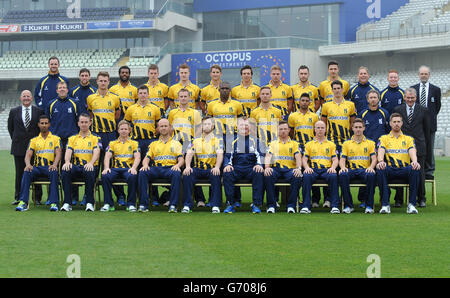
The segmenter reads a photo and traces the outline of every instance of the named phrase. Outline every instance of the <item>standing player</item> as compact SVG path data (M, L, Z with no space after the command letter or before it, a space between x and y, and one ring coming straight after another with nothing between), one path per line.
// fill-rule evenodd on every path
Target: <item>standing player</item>
M365 110L368 108L367 102L367 98L366 96L367 92L372 90L379 91L376 87L369 82L370 75L367 67L361 66L358 71L358 83L351 87L347 95L347 99L354 102L357 114L361 114Z
M292 90L292 94L294 102L294 109L298 111L300 108L300 99L303 93L307 93L310 99L309 108L310 111L315 113L320 108L321 104L320 102L318 89L315 85L311 84L309 80L310 73L308 67L304 65L301 65L298 70L299 83L291 86Z
M87 113L87 102L86 100L88 96L95 93L97 89L93 86L90 83L91 76L90 73L89 69L85 68L82 68L79 72L79 84L71 89L70 89L69 93L69 97L76 99L80 102L80 113Z
M304 152L306 143L314 139L314 127L315 123L319 120L319 116L315 112L310 110L311 108L311 99L309 93L305 93L301 94L299 100L297 101L298 105L297 111L289 115L288 123L291 128L291 135L299 144L302 153ZM312 207L319 207L320 195L320 187L312 187Z
M416 150L413 137L404 135L401 130L403 123L401 114L393 113L390 117L390 125L392 129L390 133L381 137L379 143L377 160L378 158L377 170L376 174L379 187L382 207L380 211L383 214L390 213L390 199L388 187L388 181L391 179L399 178L408 180L409 186L409 203L407 207L407 213L417 214L418 212L415 206L417 199L418 188L420 172L420 165L417 160Z
M334 61L330 61L328 64L328 72L329 76L328 76L327 80L322 81L319 86L319 96L321 101L321 105L332 100L334 94L332 90L332 82L336 81L340 81L342 84L342 88L343 96L346 97L348 93L349 89L349 83L345 80L341 79L339 76L339 67L338 62Z
M69 80L65 77L60 75L59 71L60 61L56 56L51 56L48 61L49 71L47 75L41 78L35 88L34 97L36 105L44 111L49 102L57 97L56 84L62 81L66 82L67 86L69 86Z
M40 116L38 124L41 133L36 137L32 138L29 143L25 158L25 168L21 183L21 188L19 196L19 203L15 210L18 211L24 211L28 210L29 193L31 184L37 177L47 177L50 181L49 193L48 200L50 204L50 211L58 211L59 195L58 189L59 181L58 169L61 158L61 153L60 138L52 134L49 130L50 124L50 119L46 114ZM34 166L30 163L34 154Z
M404 100L404 90L399 87L399 76L398 71L394 70L389 70L388 75L388 86L381 91L380 101L381 99L381 107L387 110L390 115L394 112L394 108L402 104Z
M365 202L365 213L373 213L374 203L374 195L376 183L375 168L377 162L374 142L365 138L363 133L365 129L364 121L358 118L353 122L352 129L354 133L352 139L343 143L342 154L339 161L340 170L339 173L339 180L344 202L344 206L343 213L351 213L353 210L353 203L350 191L350 182L355 178L360 178L366 183L367 195L367 199Z
M101 138L102 144L100 161L104 160L105 150L108 147L110 142L117 139L116 122L119 118L121 114L121 104L119 96L109 91L108 88L110 81L110 77L108 72L98 72L96 81L98 87L97 92L87 97L87 102L88 110L93 120L91 128L92 132ZM125 205L125 195L122 187L113 187L115 193L118 198L119 205Z
M119 79L118 83L110 87L109 91L119 96L121 105L121 114L118 120L122 120L125 114L127 109L136 102L137 98L137 89L130 81L131 69L127 66L121 66L119 69Z
M282 121L282 114L281 110L273 105L271 99L272 98L271 89L269 86L263 86L260 91L260 96L261 102L258 107L251 111L250 118L256 119L257 129L257 135L260 142L260 146L264 154L269 143L274 140L278 139L278 124L281 119Z
M148 211L148 184L157 179L167 179L171 182L170 191L170 195L169 212L175 212L177 211L176 207L179 201L181 176L181 168L184 164L184 160L182 150L182 145L177 141L172 138L171 125L167 119L161 119L158 123L158 128L160 135L159 140L152 142L149 147L147 154L143 160L138 179L140 204L139 211L144 212Z
M166 84L159 82L159 67L155 64L151 64L148 69L148 82L145 84L148 88L149 97L149 101L157 106L161 109L161 116L164 117L165 113L169 106L169 102L167 97L168 93L168 87Z
M132 124L132 139L138 142L141 155L144 156L147 152L148 147L152 141L156 140L156 129L157 123L161 118L161 110L154 104L149 102L148 96L148 88L145 84L138 87L138 101L127 109L124 119Z
M186 155L186 167L183 173L183 204L184 206L182 212L188 213L193 207L192 196L192 192L194 185L198 178L207 178L211 184L210 193L210 198L209 202L212 207L212 213L220 213L221 199L221 181L220 170L223 160L223 153L224 155L222 140L214 136L214 124L213 119L209 116L202 119L202 136L195 139L190 146ZM194 167L191 167L191 163L194 159Z
M80 113L80 108L79 101L69 97L67 84L64 82L59 82L57 85L57 92L58 96L47 105L45 112L49 117L51 122L50 131L61 139L61 144L62 150L64 153L67 143L69 137L78 133L78 128L77 124L78 120L78 116Z
M279 124L278 129L279 138L270 143L268 152L266 153L264 162L265 166L264 177L267 195L267 213L275 213L275 208L277 199L275 196L275 184L278 178L282 178L286 179L291 184L290 189L290 194L288 199L287 208L287 213L295 213L295 207L297 203L299 191L301 184L301 179L302 175L301 171L302 163L302 156L297 142L290 139L289 135L290 131L289 124L283 120Z
M332 100L326 103L322 107L321 120L327 124L327 136L329 140L334 142L340 155L342 143L350 139L350 131L353 121L356 116L354 103L350 101L345 100L343 96L343 85L341 81L335 81L331 83L333 94Z
M320 120L315 123L314 129L315 131L315 139L305 144L305 152L303 156L303 166L304 170L302 195L303 197L303 204L300 213L310 213L311 205L311 187L318 178L324 179L328 185L329 194L331 201L331 213L340 213L339 206L339 196L337 172L338 160L336 152L336 145L326 138L326 123Z
M172 109L169 113L168 118L169 122L173 128L174 132L174 139L178 141L183 144L183 153L185 153L188 145L190 144L193 138L199 135L200 131L201 119L201 115L199 111L189 107L190 101L190 94L189 90L183 88L178 91L177 101L179 102L178 108Z
M369 139L373 141L377 144L380 137L385 134L389 133L389 115L388 111L383 108L379 107L380 98L380 94L375 90L371 90L367 92L366 96L368 104L368 108L360 113L358 117L364 121L365 125L364 135Z
M136 195L138 174L137 169L141 160L140 156L138 143L130 139L131 127L128 121L122 120L117 125L119 134L119 138L109 143L104 160L104 169L102 172L102 185L104 193L104 206L99 210L104 212L113 211L115 210L111 192L112 184L116 179L121 178L125 179L128 185L127 206L127 211L132 212L136 212ZM110 163L112 160L112 167L110 167Z
M259 99L260 87L253 83L252 79L253 71L250 65L246 65L241 68L240 72L242 80L240 85L233 87L231 91L231 97L239 102L243 105L244 109L244 114L248 117L250 116L251 110L255 109L259 104Z
M64 203L60 211L68 211L72 210L71 201L71 191L73 179L82 178L85 184L86 204L86 211L94 211L94 186L98 171L98 161L100 154L100 150L101 144L100 139L89 131L91 120L89 114L83 113L79 116L78 125L81 131L76 135L74 135L69 138L64 158L65 162L62 167L61 176L62 184L64 192Z
M97 84L98 88L97 92L87 97L87 102L88 110L91 114L93 120L92 125L92 131L102 139L103 148L107 148L110 141L117 139L116 128L116 121L119 119L121 111L120 106L121 105L119 96L109 91L108 88L110 81L110 75L106 72L99 72L97 76Z
M187 89L189 93L189 97L190 99L189 103L189 107L193 109L199 109L200 107L199 102L200 88L196 85L192 83L189 78L190 76L190 67L186 64L184 64L179 67L180 82L171 86L170 87L168 93L169 104L171 109L175 108L179 106L178 93L180 89Z
M234 139L236 130L236 126L237 118L244 114L243 105L236 100L230 98L230 84L227 82L221 82L219 91L220 93L220 99L212 102L207 106L207 114L215 119L215 128L217 137L222 137L225 150L231 143Z
M219 90L221 81L222 73L222 68L218 65L215 64L210 67L210 74L211 80L210 84L201 89L200 96L200 106L203 114L207 115L207 105L211 102L215 100L220 100L220 94Z
M272 95L272 104L276 107L280 109L282 114L283 119L287 120L288 116L294 110L293 101L292 90L289 85L285 84L281 81L282 71L281 67L278 65L272 65L270 72L271 80L267 86L270 87Z

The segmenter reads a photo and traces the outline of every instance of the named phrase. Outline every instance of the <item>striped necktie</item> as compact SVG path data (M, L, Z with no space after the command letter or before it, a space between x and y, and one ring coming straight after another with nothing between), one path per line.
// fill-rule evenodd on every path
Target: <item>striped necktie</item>
M29 108L26 108L25 111L25 127L28 128L30 124L30 117Z
M408 122L409 123L411 123L413 114L413 108L411 107L409 107Z
M420 104L425 107L427 106L426 89L426 85L424 84L422 84L422 89L420 97Z

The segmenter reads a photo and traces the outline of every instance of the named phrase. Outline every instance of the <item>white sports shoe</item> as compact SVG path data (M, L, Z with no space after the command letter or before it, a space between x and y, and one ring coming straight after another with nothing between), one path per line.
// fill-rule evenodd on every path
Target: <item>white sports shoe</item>
M111 208L109 204L105 204L100 210L100 211L105 212L110 211Z
M85 211L89 211L94 212L94 208L93 204L89 203L88 204L87 202Z
M384 206L382 206L381 210L378 212L381 214L389 214L391 213L390 206L388 205Z
M188 206L184 206L181 212L182 213L190 213L191 210L190 209Z
M349 214L353 212L354 210L354 209L349 207L345 207L342 211L344 213Z
M315 202L312 203L312 208L316 208L320 207L319 203Z
M288 207L287 209L287 213L296 213L294 208L292 207Z
M332 214L339 214L340 212L339 208L335 207L333 207L330 212Z
M418 214L418 210L416 209L414 205L410 204L408 204L407 209L407 214Z
M66 203L64 203L60 210L60 211L64 211L68 212L72 210L72 208L70 204Z
M132 212L136 212L137 210L137 208L133 205L131 205L127 207L127 211Z
M309 208L305 207L301 209L300 212L302 214L310 214L311 212Z
M323 203L323 207L326 208L330 208L331 206L330 201L326 201Z
M218 207L212 207L212 213L216 214L219 213L220 213L220 208Z
M269 213L275 213L275 208L273 207L269 207L266 212Z

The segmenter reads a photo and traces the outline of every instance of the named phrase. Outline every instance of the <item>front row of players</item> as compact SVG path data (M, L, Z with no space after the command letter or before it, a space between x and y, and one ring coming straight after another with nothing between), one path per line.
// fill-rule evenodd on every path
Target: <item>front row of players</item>
M281 177L291 185L287 205L287 213L294 213L301 185L303 201L300 213L311 213L311 188L318 178L324 180L328 186L324 192L331 203L331 213L340 213L339 184L343 196L344 206L343 213L353 212L353 205L349 184L357 179L367 185L366 213L373 213L375 185L379 185L381 204L380 213L390 213L388 180L401 178L409 182L409 202L406 213L419 213L415 207L420 170L413 138L402 134L402 116L394 112L390 118L391 132L380 138L377 154L374 142L364 137L365 123L360 119L355 119L352 125L354 135L342 145L342 153L337 153L335 144L326 138L326 123L317 120L314 127L315 137L305 145L303 156L297 142L290 139L290 128L287 122L282 120L278 126L279 139L271 142L266 153L262 153L257 139L251 136L250 120L244 117L238 118L236 136L229 149L224 150L221 139L215 137L213 118L205 117L202 121L202 135L191 143L184 159L181 142L174 141L172 128L167 119L161 119L158 123L159 139L152 142L148 147L148 152L143 152L142 165L139 144L129 138L131 130L129 122L122 120L118 125L119 138L111 142L106 150L102 175L102 183L105 203L100 211L113 211L114 207L111 191L113 182L120 178L128 183L127 210L131 212L136 211L136 200L138 192L140 205L138 211L147 212L149 204L149 186L159 178L170 182L169 212L176 212L181 190L183 186L183 214L192 211L194 185L198 179L208 179L210 183L210 202L213 213L219 213L222 200L221 175L222 171L227 206L223 213L235 213L235 183L243 179L251 180L252 186L252 213L260 213L265 190L267 197L267 213L274 213L276 209L276 197L275 184ZM71 184L76 178L85 181L87 201L86 211L94 211L94 183L97 176L101 146L100 139L89 131L91 120L88 114L82 114L79 118L80 133L70 137L64 155L60 147L60 139L49 131L50 123L46 115L41 116L39 123L40 135L30 141L25 160L26 166L17 211L27 211L30 184L41 176L50 180L49 199L51 211L57 211L59 199L58 186L58 165L63 155L64 163L61 169L61 177L64 194L64 204L60 210L70 211ZM36 162L30 164L34 153Z

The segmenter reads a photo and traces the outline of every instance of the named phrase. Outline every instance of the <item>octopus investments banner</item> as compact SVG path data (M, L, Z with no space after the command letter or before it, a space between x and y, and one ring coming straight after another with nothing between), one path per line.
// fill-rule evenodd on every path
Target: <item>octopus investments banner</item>
M239 69L245 65L249 65L253 68L259 69L260 73L260 84L265 86L270 80L270 68L277 63L282 68L282 81L290 82L290 49L278 49L276 50L223 51L217 52L191 53L185 54L173 54L171 60L172 65L171 82L175 83L179 81L179 77L178 72L181 65L186 63L190 68L190 81L196 84L197 80L196 75L198 70L208 69L215 64L219 65L224 69ZM240 75L238 70L237 75Z

